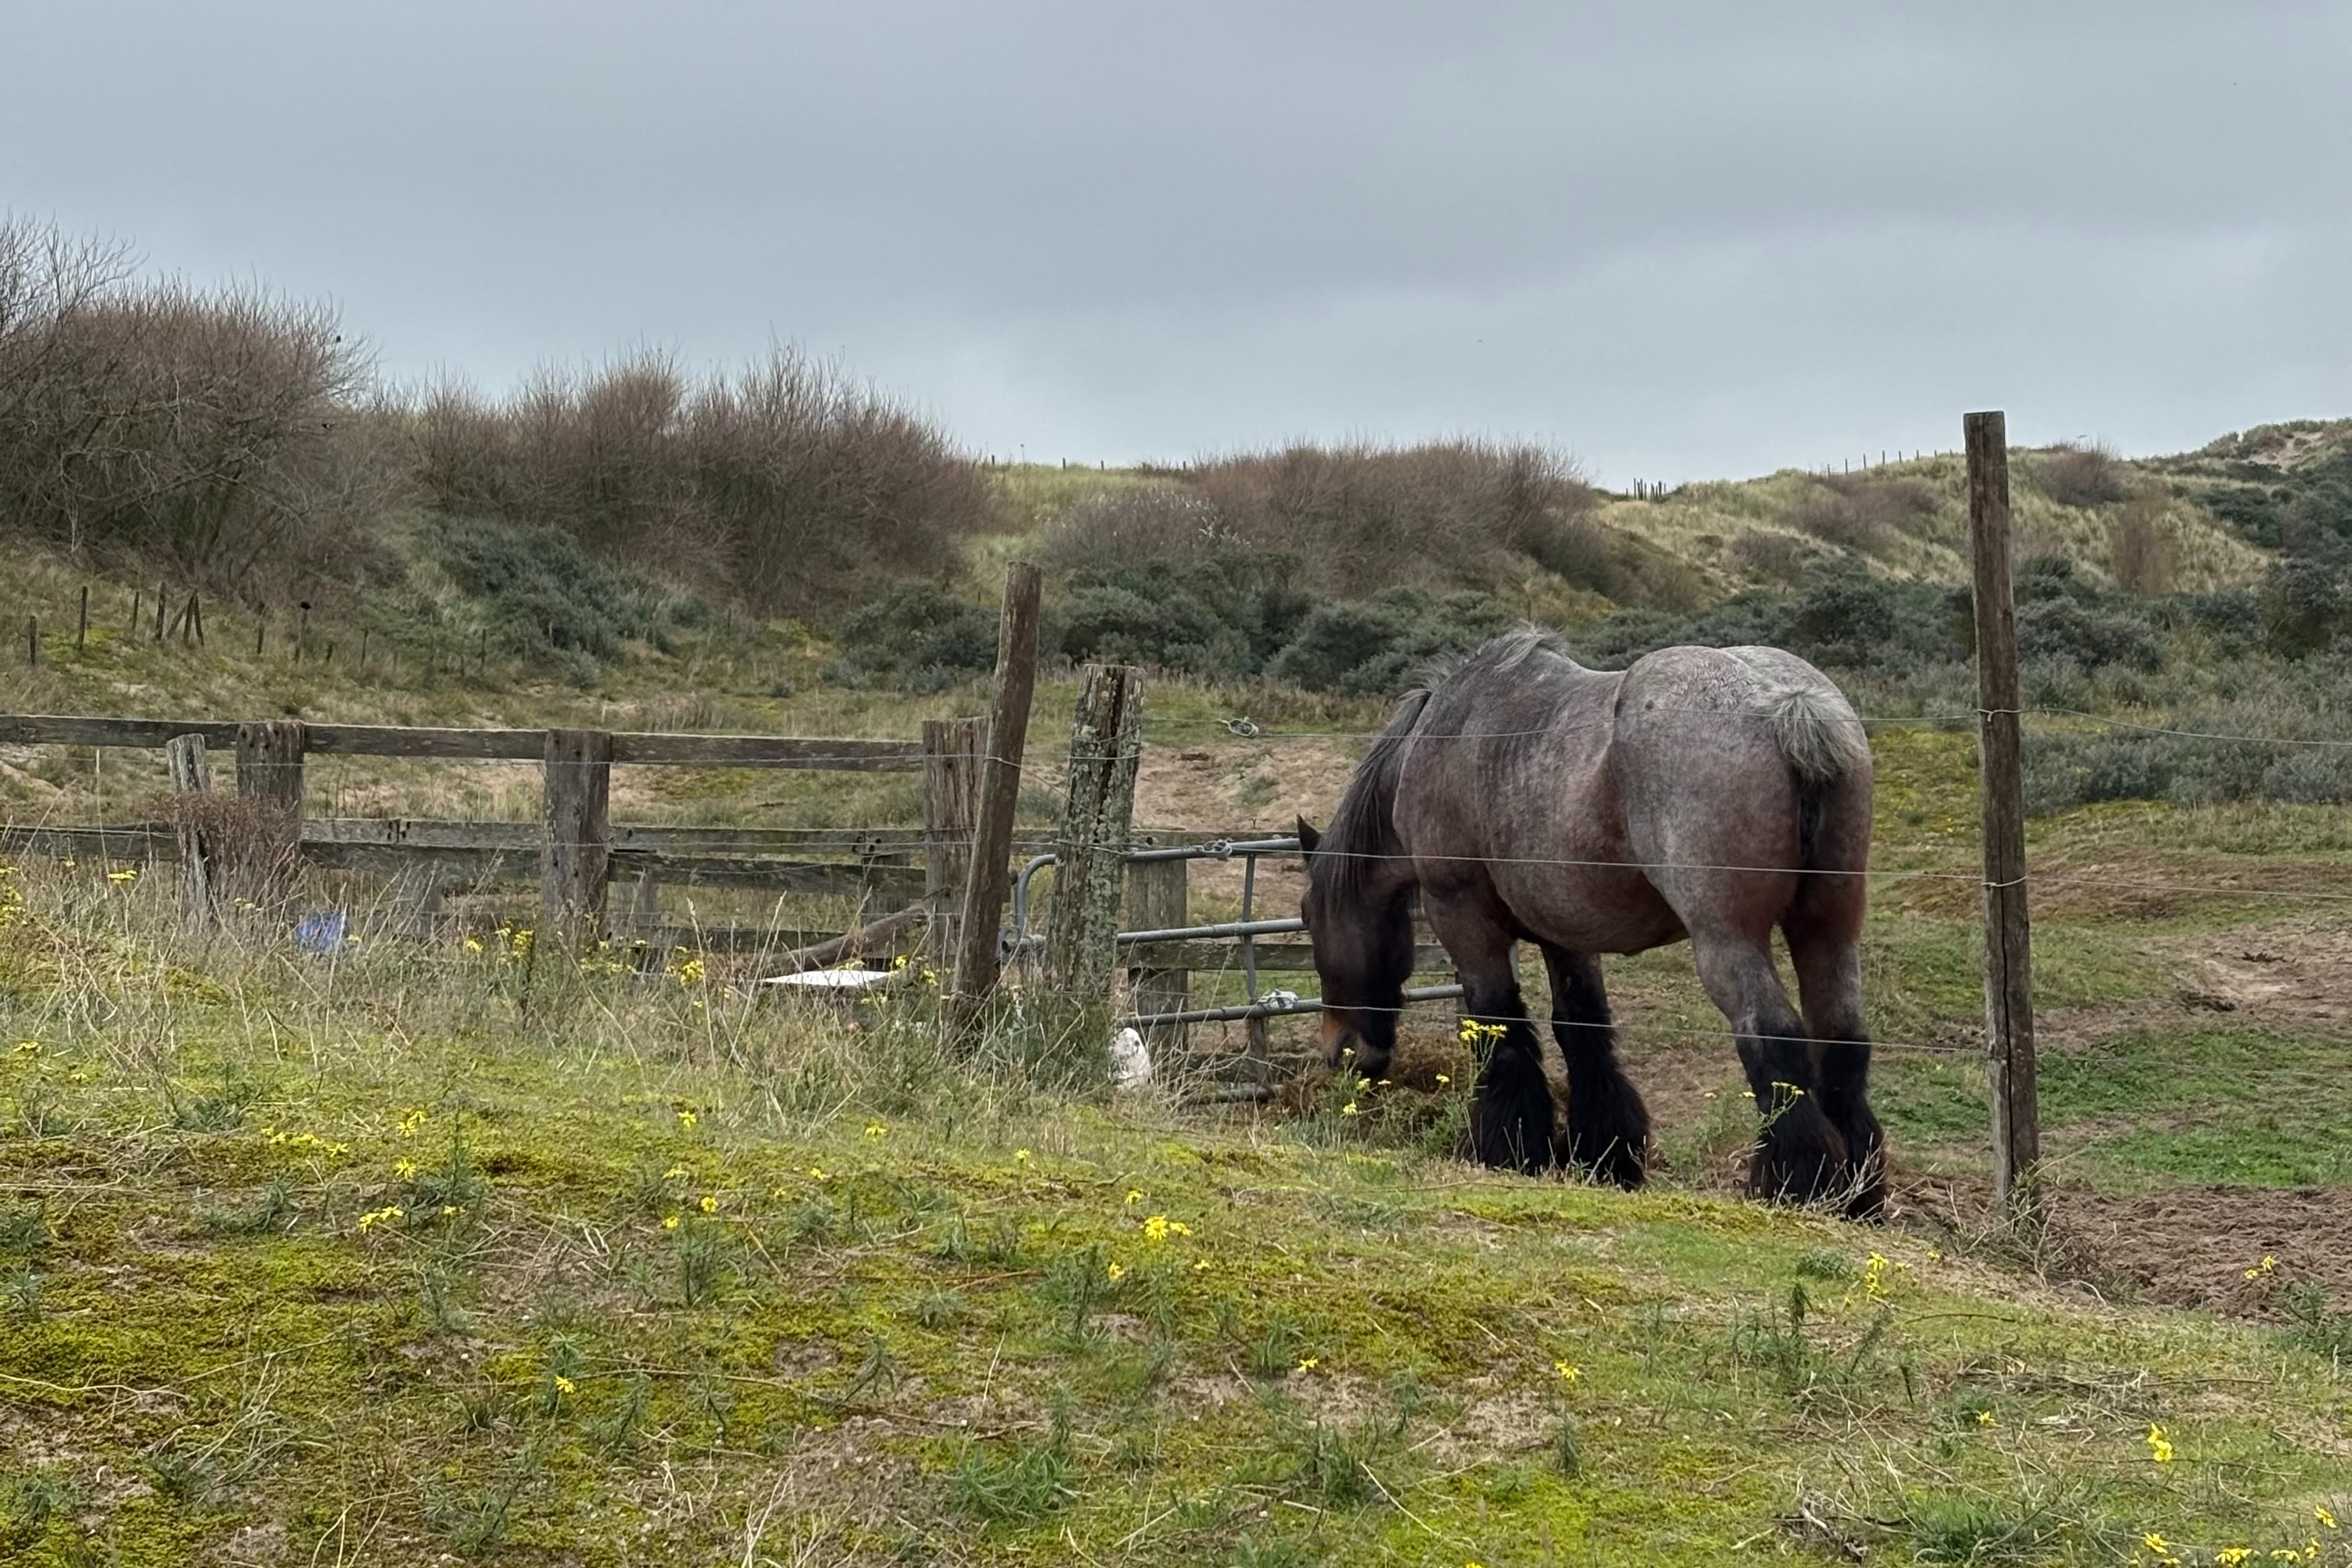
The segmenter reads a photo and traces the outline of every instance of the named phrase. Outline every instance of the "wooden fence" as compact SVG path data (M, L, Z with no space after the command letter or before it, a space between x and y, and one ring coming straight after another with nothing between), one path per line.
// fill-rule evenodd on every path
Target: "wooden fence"
M971 825L950 782L973 772L979 744L975 721L928 724L923 741L615 731L317 724L289 719L252 723L82 716L0 715L0 743L156 749L178 745L234 752L236 795L267 810L257 815L294 860L321 868L400 876L439 887L538 880L550 919L602 921L612 881L754 888L781 894L873 896L893 908L923 900L940 909L962 888L952 845L969 843ZM927 773L927 823L919 829L843 831L852 859L809 859L798 851L802 836L779 828L621 826L610 821L610 769L622 764ZM304 819L304 762L313 755L540 762L544 775L539 823L386 818ZM153 822L89 826L10 826L0 829L0 848L15 853L185 859L189 846L184 827Z

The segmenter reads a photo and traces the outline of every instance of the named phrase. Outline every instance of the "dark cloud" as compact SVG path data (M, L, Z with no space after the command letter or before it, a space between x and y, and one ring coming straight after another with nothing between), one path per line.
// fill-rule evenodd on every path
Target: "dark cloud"
M191 6L9 4L0 76L0 203L135 238L158 266L332 295L402 375L453 367L499 385L541 359L583 359L641 340L731 360L780 337L846 358L993 450L1116 459L1319 436L1489 431L1556 439L1610 478L1711 474L1954 441L1962 408L1999 403L2026 438L2095 434L2137 449L2178 447L2247 423L2351 406L2352 15L2331 4L1277 5L614 4Z

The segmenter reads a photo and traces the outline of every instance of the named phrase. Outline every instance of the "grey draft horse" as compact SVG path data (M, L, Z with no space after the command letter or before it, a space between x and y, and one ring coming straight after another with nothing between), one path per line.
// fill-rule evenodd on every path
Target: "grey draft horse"
M1325 1053L1376 1080L1388 1072L1413 949L1412 895L1458 970L1465 1016L1489 1042L1472 1107L1471 1143L1483 1163L1538 1173L1565 1158L1627 1188L1643 1181L1651 1137L1647 1109L1620 1067L1598 954L1638 952L1689 938L1703 988L1729 1023L1760 1121L1749 1186L1763 1197L1841 1198L1857 1217L1879 1213L1885 1194L1882 1132L1865 1100L1870 1054L1861 1002L1858 941L1864 914L1873 784L1870 751L1859 720L1837 688L1806 661L1775 647L1669 647L1614 673L1583 668L1549 636L1526 631L1493 640L1402 703L1355 773L1326 832L1298 823L1309 880L1303 910L1323 987ZM1543 952L1568 1082L1565 1150L1556 1148L1554 1103L1516 973L1513 943L1524 939ZM1791 1005L1772 960L1773 929L1785 933L1802 1011Z

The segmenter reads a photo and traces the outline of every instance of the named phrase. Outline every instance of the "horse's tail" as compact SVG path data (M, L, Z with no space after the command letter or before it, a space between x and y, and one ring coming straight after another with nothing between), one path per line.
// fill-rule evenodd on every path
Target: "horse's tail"
M1846 702L1832 690L1805 686L1784 686L1765 692L1758 704L1778 747L1802 787L1816 792L1867 763L1871 752L1860 721Z
M1794 685L1775 688L1763 694L1757 705L1797 783L1801 863L1811 866L1827 796L1832 785L1870 763L1870 750L1862 724L1846 701L1832 689Z

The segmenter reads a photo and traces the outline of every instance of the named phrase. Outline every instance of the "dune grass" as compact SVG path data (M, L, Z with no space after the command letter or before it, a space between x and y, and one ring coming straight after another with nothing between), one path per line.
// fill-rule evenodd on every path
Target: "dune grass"
M1104 1097L1039 1020L1006 1016L971 1057L943 1050L922 983L856 1012L783 1007L698 967L628 974L594 954L575 963L519 932L437 951L369 936L332 957L229 940L198 950L172 939L167 887L30 866L16 870L0 950L0 1545L25 1563L558 1562L1717 1563L1765 1553L1951 1563L2159 1562L2219 1563L2236 1546L2348 1561L2318 1510L2352 1513L2352 1387L2340 1368L2263 1329L2060 1291L1984 1249L1660 1186L1638 1195L1485 1173L1449 1158L1445 1123L1339 1112L1262 1120ZM2136 1080L2094 1071L2053 1086L2062 1114L2095 1114Z

